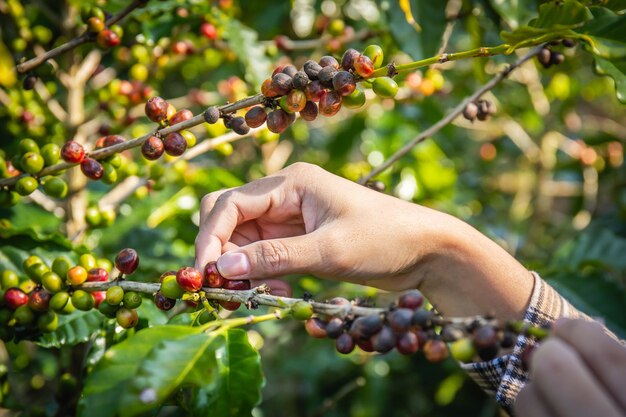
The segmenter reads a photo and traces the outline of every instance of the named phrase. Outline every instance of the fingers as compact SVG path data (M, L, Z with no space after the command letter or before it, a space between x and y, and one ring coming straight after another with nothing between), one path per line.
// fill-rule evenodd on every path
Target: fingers
M626 356L626 348L607 335L600 324L596 322L588 322L581 320L560 320L554 327L553 334L561 339L575 349L578 354L589 368L596 378L619 405L626 414Z
M280 239L262 240L243 246L236 250L223 254L217 261L217 267L223 276L230 279L261 279L308 271L314 273L323 269L324 265L322 242L323 233L319 230L305 235Z
M222 248L229 240L235 228L240 224L252 219L257 218L265 213L273 206L280 205L280 201L277 201L277 189L283 182L285 178L277 177L268 177L235 189L209 194L202 199L200 228L196 240L196 268L202 268L208 261L217 259L222 254Z
M544 399L539 394L534 383L527 383L523 389L519 392L514 405L515 415L518 417L555 417L554 413L548 409Z
M577 416L592 416L615 417L623 416L613 401L599 384L573 348L561 340L554 338L546 341L533 355L531 361L531 377L539 394L545 401L547 408L554 411L555 415L564 417Z

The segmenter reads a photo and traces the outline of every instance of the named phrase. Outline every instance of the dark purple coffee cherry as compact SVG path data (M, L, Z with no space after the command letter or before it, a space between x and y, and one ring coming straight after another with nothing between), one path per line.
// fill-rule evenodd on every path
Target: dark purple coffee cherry
M324 56L319 60L319 64L322 68L327 67L333 67L338 70L339 66L338 60L331 56Z
M325 91L320 82L318 81L313 81L307 85L304 90L307 100L314 102L319 102L322 96Z
M390 327L385 325L381 329L378 333L372 336L372 340L373 346L376 351L380 353L385 353L391 351L396 345L396 335Z
M260 106L255 106L248 110L245 116L245 121L249 127L254 128L259 127L264 124L267 119L267 114L264 108Z
M115 259L115 265L118 270L124 274L131 274L135 271L139 264L139 257L137 253L134 249L130 248L125 248L119 252Z
M465 333L459 328L449 324L442 327L440 335L443 341L450 343L462 338L465 336Z
M164 152L164 146L163 142L160 138L155 136L151 136L143 143L141 148L141 152L144 157L149 160L156 160L161 157Z
M418 326L423 330L427 330L433 327L433 323L435 318L435 315L431 310L419 309L413 313L412 324Z
M339 71L333 76L332 83L333 87L341 96L345 96L351 94L355 90L356 84L354 78L352 74L346 71Z
M294 76L298 71L296 67L294 65L288 64L289 65L285 65L281 72L293 78Z
M546 48L544 48L538 53L537 58L539 62L544 68L548 68L552 65L551 58L552 53L550 49Z
M564 62L565 56L561 53L552 51L550 61L551 65L558 65Z
M177 300L169 298L165 296L159 291L154 295L154 300L155 304L160 310L167 311L171 310L175 305Z
M307 121L312 121L316 119L319 113L318 107L315 103L311 101L307 101L304 107L299 113L302 118L303 119Z
M319 106L319 113L324 116L328 117L333 116L338 113L341 108L342 101L342 97L337 92L333 91L324 91L320 99Z
M275 109L267 115L267 128L272 132L277 134L281 133L289 127L290 123L288 115L284 110L280 109Z
M478 114L478 106L473 102L469 102L471 103L468 103L463 111L463 117L469 121L473 122L476 118Z
M164 149L167 154L171 156L179 156L183 154L187 148L187 142L181 134L177 132L172 132L167 135L163 141Z
M23 89L26 90L32 90L34 87L38 79L35 75L31 74L27 76L26 76L24 80L23 81Z
M478 350L482 349L486 349L498 346L499 342L496 330L492 326L488 325L483 325L474 330L472 334L472 340L475 346Z
M381 330L383 326L383 322L382 318L378 315L370 315L366 316L362 316L355 319L350 326L349 333L355 340L368 339Z
M338 72L336 68L331 66L323 67L318 74L318 78L322 86L329 88L333 88L333 78Z
M508 330L505 330L501 336L500 345L503 349L511 348L515 345L517 338L517 334L514 333Z
M375 350L373 346L373 343L371 339L361 339L356 342L357 346L362 350L366 352L375 352Z
M416 353L419 348L419 340L417 336L414 332L409 331L400 334L397 338L396 343L396 347L399 353L406 355L410 355Z
M272 78L272 82L271 86L274 91L279 95L286 95L292 88L292 77L286 74L282 73L276 73Z
M345 324L343 320L337 317L333 317L326 325L326 330L328 338L336 339L344 332Z
M399 333L406 332L410 328L412 324L412 320L414 313L412 310L405 308L399 308L390 312L387 317L387 321L393 330Z
M162 98L157 96L149 99L146 103L145 107L145 111L146 115L151 121L159 123L165 121L167 118L167 113L168 105L167 101Z
M420 308L423 304L424 298L421 292L417 290L412 290L402 294L398 299L398 307L410 309L415 311Z
M214 124L219 120L220 116L220 112L218 108L214 106L208 108L204 111L203 116L205 121L210 124Z
M240 135L245 135L249 133L250 129L245 120L244 117L238 116L232 119L231 123L231 127L234 132Z
M83 159L80 166L82 171L84 175L93 180L98 180L102 177L104 173L104 169L102 165L96 160L88 157Z
M308 76L305 71L299 71L293 75L292 82L293 88L300 90L304 89L309 82L310 81Z
M347 354L353 351L356 345L352 337L348 333L344 333L337 337L336 342L336 350L340 353Z
M304 63L303 69L311 81L314 81L318 79L318 74L319 72L322 68L323 67L316 62L317 61L310 60Z
M520 359L521 367L523 371L529 371L530 369L531 359L536 349L536 345L527 345L522 351L520 355Z
M342 59L341 65L344 70L347 71L354 69L354 61L360 54L358 51L352 48L348 48L344 53Z

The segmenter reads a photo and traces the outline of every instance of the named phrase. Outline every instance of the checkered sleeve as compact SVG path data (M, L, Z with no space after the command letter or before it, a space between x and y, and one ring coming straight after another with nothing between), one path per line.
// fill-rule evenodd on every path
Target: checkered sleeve
M465 364L461 365L485 392L495 396L496 400L510 414L517 395L528 379L528 373L522 370L520 356L527 346L536 344L535 339L520 335L517 340L512 352L489 361ZM562 317L568 318L592 320L590 318L576 309L535 273L533 273L534 279L534 287L530 301L524 317L524 322L537 326L547 325Z

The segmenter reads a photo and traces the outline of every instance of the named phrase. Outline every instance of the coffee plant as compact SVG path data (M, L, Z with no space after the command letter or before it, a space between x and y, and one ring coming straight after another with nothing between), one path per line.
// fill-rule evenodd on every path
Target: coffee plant
M581 310L602 318L620 337L625 335L626 201L624 161L626 83L625 4L620 1L530 1L518 6L480 0L438 2L351 0L277 2L145 0L43 2L0 0L0 307L0 411L28 416L243 415L499 415L498 407L467 378L457 363L491 360L511 348L520 334L541 341L550 330L492 316L445 317L416 290L394 295L345 283L332 285L305 275L290 277L295 296L274 295L270 286L224 279L214 263L192 268L201 196L262 177L296 161L308 161L381 192L447 211L475 225L544 277Z

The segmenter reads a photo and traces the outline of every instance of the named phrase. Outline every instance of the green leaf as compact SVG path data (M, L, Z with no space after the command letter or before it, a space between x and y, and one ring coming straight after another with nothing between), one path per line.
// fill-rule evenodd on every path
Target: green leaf
M191 384L198 386L206 386L211 384L215 377L216 367L215 355L211 354L222 345L210 346L215 339L215 335L203 333L198 333L179 339L170 340L166 339L156 343L151 350L142 361L136 373L130 381L120 400L119 410L122 416L134 416L148 411L165 400L171 394L182 385Z
M213 385L194 390L192 399L189 405L194 416L205 416L209 415L222 416L250 416L254 406L258 404L261 398L261 388L264 383L259 354L250 346L245 330L235 329L229 331L219 338L224 342L215 352L218 367L218 371Z
M70 346L86 342L92 337L95 332L99 331L100 325L105 317L96 310L92 310L87 312L80 311L76 311L69 315L59 315L59 327L55 332L44 334L36 343L43 347L53 347Z
M602 7L595 7L591 9L595 18L576 31L583 36L582 38L586 43L593 54L604 58L613 59L626 57L626 38L625 34L626 28L626 15L618 15L610 10Z
M153 350L158 348L164 342L180 340L199 333L197 328L178 326L158 326L139 331L133 336L109 349L87 377L78 408L78 416L99 417L114 417L122 412L118 404L121 398L125 395L137 373Z
M157 308L153 300L144 297L142 303L138 309L138 313L140 317L147 320L150 326L162 325L168 323L168 318L166 314L161 310Z
M599 74L609 76L614 80L615 84L616 96L620 102L626 104L626 58L619 61L612 61L596 56L595 59L595 69Z
M530 19L535 17L537 12L537 0L514 0L506 1L490 0L489 3L500 16L511 28L517 28L527 23Z
M436 54L439 48L444 31L447 23L444 5L440 2L410 0L410 11L413 18L414 22L407 21L407 16L401 8L396 5L392 5L386 10L389 23L389 28L394 39L397 43L400 49L416 60L422 59Z
M229 41L229 45L233 50L238 58L243 64L245 68L245 79L259 92L262 83L271 73L271 64L265 54L265 49L259 44L257 33L237 20L223 17L222 23L224 28L223 37Z

